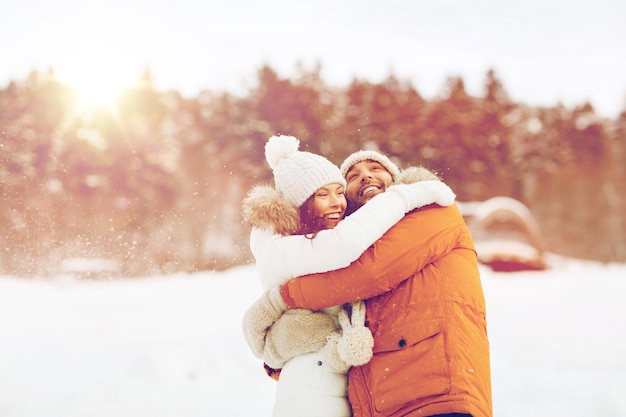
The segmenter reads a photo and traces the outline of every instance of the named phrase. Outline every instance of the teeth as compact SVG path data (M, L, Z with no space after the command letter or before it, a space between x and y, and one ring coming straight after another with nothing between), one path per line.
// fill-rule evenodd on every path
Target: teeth
M331 214L324 216L328 219L333 220L338 220L340 217L340 215L336 213L332 214Z
M363 189L364 190L360 193L363 195L373 192L377 191L378 189L379 188L374 186L370 186Z

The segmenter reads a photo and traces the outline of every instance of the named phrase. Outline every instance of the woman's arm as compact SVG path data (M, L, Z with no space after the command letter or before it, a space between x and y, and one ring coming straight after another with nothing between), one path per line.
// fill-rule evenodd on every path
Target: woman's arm
M296 278L281 287L282 298L290 308L305 308L316 310L329 306L366 299L382 294L395 288L402 282L456 249L462 248L474 251L473 242L458 208L454 207L445 208L429 208L408 215L372 246L355 262L347 268Z
M437 180L390 186L387 191L376 196L365 205L341 222L335 228L321 231L313 238L300 235L282 236L265 229L253 228L250 238L250 246L257 263L262 282L266 288L283 284L293 277L328 271L346 267L355 260L370 246L403 217L406 212L430 204L451 205L454 201L455 196L448 186Z

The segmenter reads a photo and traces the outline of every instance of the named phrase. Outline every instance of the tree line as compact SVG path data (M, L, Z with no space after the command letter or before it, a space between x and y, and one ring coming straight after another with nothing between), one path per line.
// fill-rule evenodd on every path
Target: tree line
M550 107L534 107L512 101L493 69L485 74L483 95L469 96L460 77L449 77L437 98L426 100L411 83L391 75L380 84L357 79L344 87L330 87L320 76L320 67L302 69L292 79L280 77L269 65L258 68L256 85L245 94L205 91L190 99L175 91L157 91L147 71L136 86L120 92L113 107L82 108L79 94L56 78L53 71L31 73L23 80L14 80L0 91L0 244L0 273L31 276L57 274L64 259L75 257L103 257L119 261L126 276L210 269L223 269L251 261L248 245L248 227L241 222L240 202L252 184L272 182L271 172L264 159L264 144L273 133L299 137L302 149L323 154L338 165L350 153L366 147L379 149L403 167L420 164L438 173L456 191L459 201L480 201L498 195L512 196L526 204L538 220L549 251L573 257L606 261L626 261L626 109L616 120L599 117L588 102L569 109L558 103Z

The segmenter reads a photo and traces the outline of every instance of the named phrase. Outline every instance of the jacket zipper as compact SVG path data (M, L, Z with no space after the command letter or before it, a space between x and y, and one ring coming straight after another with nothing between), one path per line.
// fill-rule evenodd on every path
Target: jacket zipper
M366 382L362 368L362 365L353 370L352 372L357 374L359 381L360 379L361 386L365 388L365 390L367 397L367 406L368 416L375 417L375 410L373 404L373 398L371 394L369 387Z

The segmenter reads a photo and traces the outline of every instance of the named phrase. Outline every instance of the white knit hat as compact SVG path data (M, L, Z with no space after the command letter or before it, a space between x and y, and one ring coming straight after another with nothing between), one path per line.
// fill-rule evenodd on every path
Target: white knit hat
M277 190L294 206L299 207L320 188L328 184L339 183L345 187L346 183L338 167L325 158L319 155L299 150L299 141L293 136L272 136L265 145L265 154L267 162L273 170L274 178Z
M399 168L386 156L374 150L361 150L352 154L345 159L340 168L341 174L345 177L350 168L357 163L367 160L375 161L381 164L389 173L391 175L394 182L400 173Z

